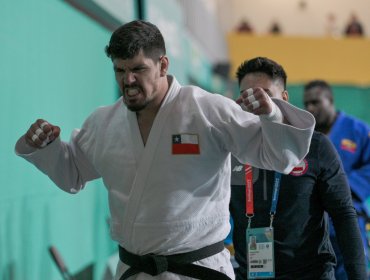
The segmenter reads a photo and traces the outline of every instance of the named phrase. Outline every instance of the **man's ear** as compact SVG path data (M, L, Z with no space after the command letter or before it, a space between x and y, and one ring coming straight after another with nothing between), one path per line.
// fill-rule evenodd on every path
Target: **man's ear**
M160 70L161 76L166 76L167 74L168 69L169 65L169 60L167 56L163 56L160 61Z
M289 102L289 95L287 90L284 90L282 93L282 99L285 101Z

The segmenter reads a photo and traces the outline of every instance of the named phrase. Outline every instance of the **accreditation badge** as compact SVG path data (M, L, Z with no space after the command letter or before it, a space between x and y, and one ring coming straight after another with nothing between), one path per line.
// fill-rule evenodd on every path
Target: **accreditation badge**
M248 268L248 279L274 278L275 276L274 244L274 235L272 227L264 227L262 228L248 228L246 234L247 246Z

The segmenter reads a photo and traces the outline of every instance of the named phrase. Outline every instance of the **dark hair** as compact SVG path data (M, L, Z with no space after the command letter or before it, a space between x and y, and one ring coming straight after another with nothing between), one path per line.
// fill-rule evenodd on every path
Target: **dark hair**
M313 80L304 85L304 90L306 91L311 89L315 87L319 87L328 90L331 94L332 92L331 86L326 82L327 81L316 79L318 80Z
M304 85L304 90L305 92L315 87L319 87L324 90L320 93L324 94L332 103L334 101L333 92L331 87L326 81L317 79L318 80L313 80Z
M152 23L140 20L135 20L123 25L113 32L109 44L105 47L105 51L108 57L112 59L116 58L127 59L133 58L135 56L142 50L145 56L156 60L161 56L166 54L166 51L164 39L159 29Z
M247 74L254 73L263 73L269 76L273 80L280 80L284 87L284 91L286 88L287 74L281 65L270 59L265 57L257 57L252 59L244 61L238 68L236 72L236 76L238 80L240 86L241 81Z

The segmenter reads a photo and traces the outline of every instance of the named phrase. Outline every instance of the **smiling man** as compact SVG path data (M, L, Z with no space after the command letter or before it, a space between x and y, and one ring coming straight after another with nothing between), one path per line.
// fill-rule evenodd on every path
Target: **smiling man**
M234 274L228 250L224 248L223 241L230 229L228 207L230 195L230 153L234 154L239 160L249 162L258 167L272 169L287 173L303 159L307 153L315 122L312 115L293 106L282 100L273 100L260 90L243 92L237 102L250 112L245 111L233 100L217 94L212 94L194 86L181 86L174 76L168 75L169 63L162 34L155 25L144 21L133 21L122 26L113 33L105 52L113 63L116 80L123 96L113 105L99 108L89 116L81 129L74 131L69 142L60 141L60 128L42 119L37 120L17 142L15 152L35 165L46 174L64 191L74 193L80 191L88 181L102 178L108 191L111 216L111 235L119 244L120 261L118 265L116 279L189 279L234 279ZM281 110L292 125L281 124Z

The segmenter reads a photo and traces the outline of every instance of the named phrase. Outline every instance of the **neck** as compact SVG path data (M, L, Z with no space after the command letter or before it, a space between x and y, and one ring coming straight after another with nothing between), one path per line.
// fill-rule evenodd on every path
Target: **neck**
M337 117L337 113L334 113L328 120L325 124L321 124L321 125L316 124L316 126L315 130L316 130L323 133L324 134L328 135L329 134L332 127Z
M330 131L331 127L331 125L316 125L315 130L320 132L326 135L328 135Z
M149 136L150 131L156 116L160 108L162 103L166 96L169 88L169 84L166 78L166 82L162 84L162 86L160 89L161 94L160 95L161 97L158 102L152 104L154 105L150 106L149 106L142 110L138 112L136 112L137 120L140 131L143 140L144 146Z
M146 111L145 113L142 111L136 113L137 117L137 120L140 132L144 146L145 146L151 130L154 120L159 108L156 110Z

